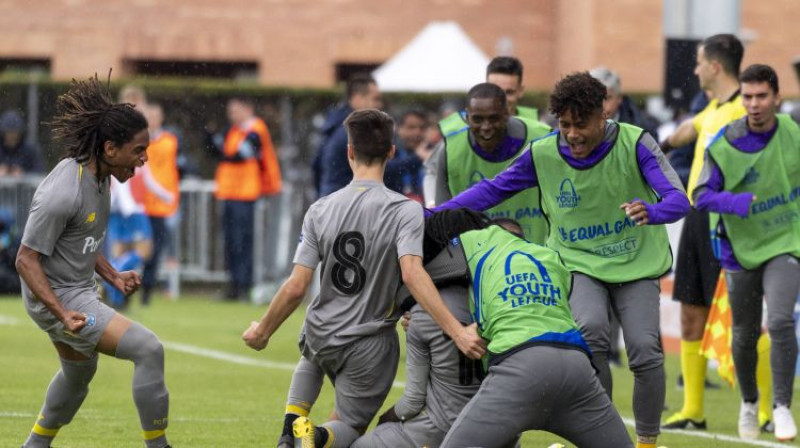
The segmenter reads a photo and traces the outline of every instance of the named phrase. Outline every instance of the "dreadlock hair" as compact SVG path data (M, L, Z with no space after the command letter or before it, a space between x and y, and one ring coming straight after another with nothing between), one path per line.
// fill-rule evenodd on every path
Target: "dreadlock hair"
M73 79L72 84L68 92L57 97L57 114L51 124L54 139L58 141L65 147L66 157L75 158L78 163L101 159L105 142L110 141L116 146L120 146L132 140L135 135L141 131L147 129L146 118L129 103L114 103L111 98L108 84L103 86L96 75L85 81L77 81Z
M477 230L485 228L492 224L492 221L483 213L464 208L457 209L449 209L438 212L432 215L426 220L425 227L425 236L423 242L423 263L433 258L444 248L448 245L449 241L463 233L473 230Z
M549 109L556 117L560 117L569 111L580 120L587 119L597 112L602 112L607 89L600 81L593 77L587 71L570 74L561 79L556 85L549 98Z

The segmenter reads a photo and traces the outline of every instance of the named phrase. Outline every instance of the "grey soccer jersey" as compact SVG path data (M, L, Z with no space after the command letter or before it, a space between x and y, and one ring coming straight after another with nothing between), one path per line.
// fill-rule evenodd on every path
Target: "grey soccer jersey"
M70 158L61 161L41 183L35 193L21 243L42 254L41 264L53 290L60 299L71 298L83 291L94 287L94 270L98 253L102 248L108 220L110 199L108 182L99 183L95 175L87 168ZM34 296L23 280L23 294L30 299Z
M472 360L463 355L430 316L418 304L411 311L412 315L407 335L407 356L406 360L407 378L404 394L395 406L395 411L402 419L410 419L426 406L429 418L437 428L446 433L463 408L478 391L483 374L480 361ZM465 286L450 286L439 291L448 308L460 322L467 324L471 322L468 304L468 292ZM427 441L415 441L422 443Z
M346 187L313 203L305 216L301 240L295 255L294 263L314 269L321 262L321 292L308 306L305 327L305 353L309 355L329 353L363 336L372 335L395 326L399 313L395 305L394 296L400 283L399 258L405 255L421 256L424 225L423 213L420 205L386 188L382 183L371 181L354 181Z

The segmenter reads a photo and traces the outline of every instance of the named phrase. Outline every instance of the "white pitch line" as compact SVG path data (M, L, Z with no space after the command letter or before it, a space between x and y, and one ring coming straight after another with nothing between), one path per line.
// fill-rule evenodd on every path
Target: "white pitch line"
M296 364L259 359L196 346L188 344L168 341L162 341L163 345L168 349L199 356L233 363L243 365L253 366L279 370L294 371ZM393 387L400 388L405 388L405 382L399 381L393 381Z
M17 325L19 324L19 320L13 317L8 316L0 315L0 325Z
M0 412L0 418L32 418L36 417L37 414L32 413L18 412Z
M661 434L679 434L687 436L736 443L750 446L754 446L776 448L786 448L790 445L775 442L763 441L749 441L743 440L735 436L699 431L693 431L676 429L678 430L663 430ZM635 427L635 420L628 418L622 418L623 422L630 427Z
M260 421L256 418L247 419L241 418L222 418L200 417L171 417L169 422L195 422L218 423L236 423L241 422ZM0 418L35 418L38 414L26 412L0 412ZM118 418L101 414L93 415L90 413L82 412L77 416L89 420L118 420Z

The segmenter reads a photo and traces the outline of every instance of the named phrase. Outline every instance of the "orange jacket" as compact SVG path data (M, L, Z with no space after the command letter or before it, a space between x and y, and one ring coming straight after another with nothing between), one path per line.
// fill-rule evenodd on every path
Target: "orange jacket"
M269 131L264 121L258 120L255 130L261 138L262 145L261 152L261 170L262 194L267 195L272 195L280 193L282 189L282 177L279 164Z
M251 124L243 128L235 125L231 126L225 136L223 147L223 159L218 165L216 172L216 198L222 200L256 201L261 193L261 186L260 165L256 154L251 158L239 160L229 160L236 156L254 124L257 119L252 119Z
M244 127L232 126L226 135L223 148L223 156L227 158L234 158L239 151L240 146L250 132L258 135L260 143L260 157L241 160L224 160L219 163L216 173L217 190L216 195L217 199L224 200L255 201L262 194L275 194L281 190L281 179L280 170L268 129L264 121L258 118L253 118Z
M161 217L167 217L172 215L177 211L179 204L179 177L177 165L178 147L178 140L176 135L162 130L155 140L152 140L147 150L148 156L148 167L155 181L166 190L174 195L175 200L171 202L166 202L150 190L145 191L144 200L145 212L148 216Z

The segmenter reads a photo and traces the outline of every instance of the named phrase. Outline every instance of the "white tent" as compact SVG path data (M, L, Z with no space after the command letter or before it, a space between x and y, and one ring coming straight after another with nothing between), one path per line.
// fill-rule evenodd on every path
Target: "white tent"
M402 49L385 63L372 73L382 91L433 92L464 92L473 86L485 80L485 70L490 60L455 21L431 22Z

